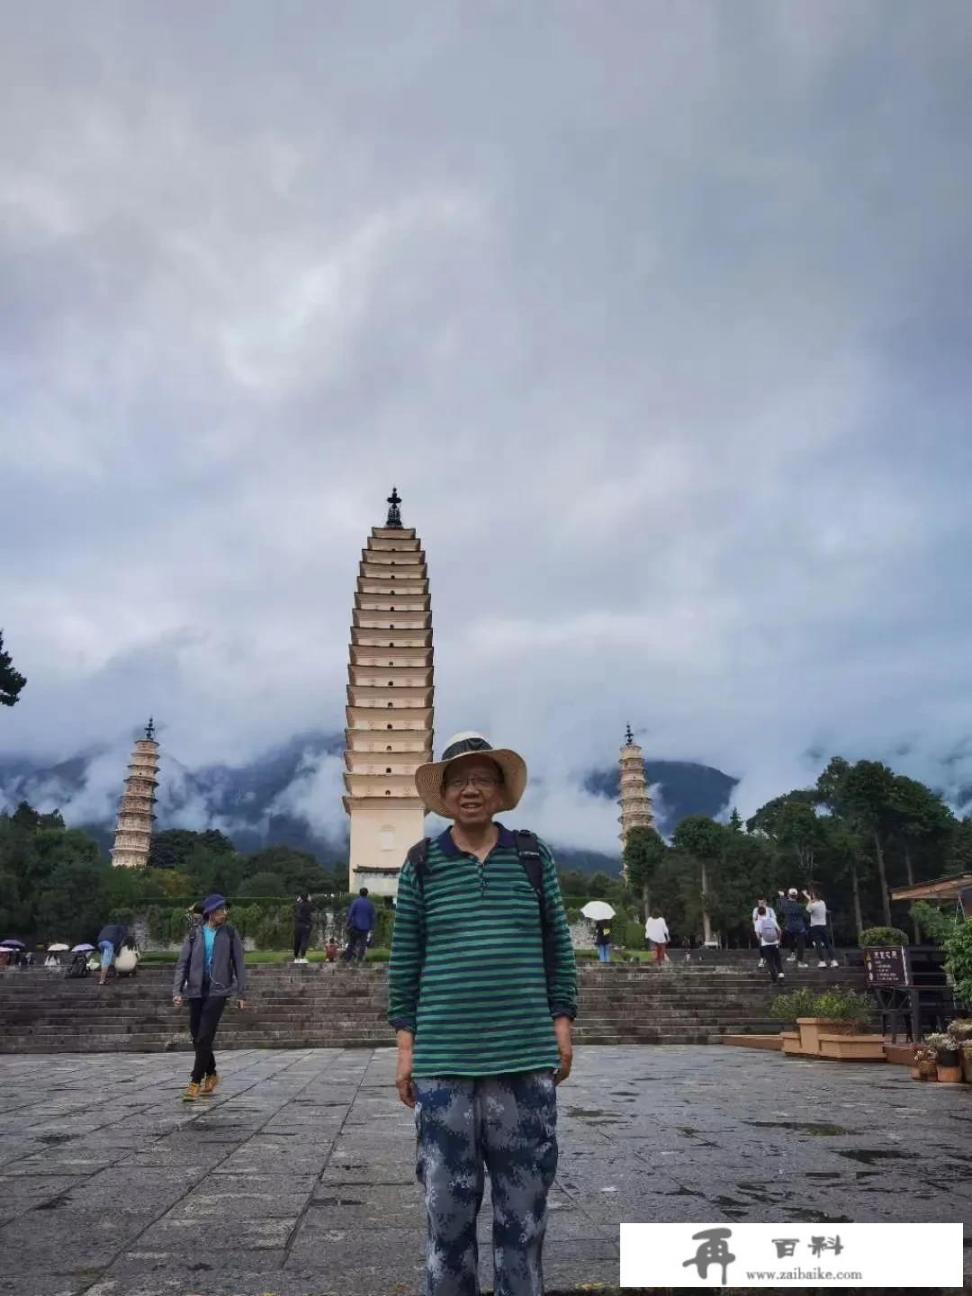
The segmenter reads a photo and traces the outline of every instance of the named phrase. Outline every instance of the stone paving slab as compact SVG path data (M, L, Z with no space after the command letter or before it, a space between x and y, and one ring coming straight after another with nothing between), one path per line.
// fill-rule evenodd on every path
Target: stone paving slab
M423 1217L413 1170L414 1120L392 1090L393 1050L244 1050L222 1054L223 1085L215 1102L190 1106L178 1101L187 1074L185 1057L156 1055L0 1056L0 1293L35 1296L408 1296L421 1288ZM575 1291L587 1284L616 1285L620 1220L817 1222L959 1220L972 1232L972 1088L914 1084L904 1068L856 1066L785 1058L777 1053L703 1046L581 1048L571 1080L560 1090L561 1161L551 1204L545 1263L549 1291ZM483 1287L491 1288L489 1197L479 1225Z

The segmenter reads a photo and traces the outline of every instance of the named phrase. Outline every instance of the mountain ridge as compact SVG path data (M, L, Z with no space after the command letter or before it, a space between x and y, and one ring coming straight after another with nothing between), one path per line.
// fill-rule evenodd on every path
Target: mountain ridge
M339 796L344 734L308 729L236 766L220 762L189 769L163 750L157 811L159 828L220 828L245 855L278 843L313 852L328 867L346 857L347 829ZM0 808L13 809L21 799L44 811L60 809L66 820L91 832L106 851L111 845L116 805L121 793L128 753L101 743L52 764L16 754L0 757ZM688 814L717 816L726 809L737 780L714 767L695 762L657 760L645 762L648 781L656 789L660 829L667 834ZM563 867L617 873L620 855L580 848L567 841L552 841ZM582 781L583 791L593 797L617 800L619 771L616 767L588 769Z

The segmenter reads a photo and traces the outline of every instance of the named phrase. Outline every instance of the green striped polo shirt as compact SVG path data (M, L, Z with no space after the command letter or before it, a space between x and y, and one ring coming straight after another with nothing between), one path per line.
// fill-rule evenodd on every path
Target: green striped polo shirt
M544 899L554 937L549 982L544 963L540 905L517 852L513 833L499 824L499 841L484 863L456 847L450 830L430 841L422 890L409 860L400 873L389 973L389 1019L394 1027L415 1032L414 1075L484 1076L555 1067L559 1061L552 1019L559 1015L575 1016L577 989L576 967L556 869L550 851L541 843Z

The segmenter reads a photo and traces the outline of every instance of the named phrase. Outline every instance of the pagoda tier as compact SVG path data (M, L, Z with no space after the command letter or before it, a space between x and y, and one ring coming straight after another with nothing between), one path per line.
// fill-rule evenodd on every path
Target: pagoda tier
M154 808L158 783L159 749L154 737L154 723L150 720L144 737L136 742L128 768L128 776L125 781L125 790L120 803L112 852L112 862L115 867L143 868L148 864L154 820Z
M414 529L402 526L397 490L392 492L386 526L373 528L361 557L352 614L349 656L345 741L344 806L351 819L349 870L351 891L366 885L373 894L395 895L399 871L409 847L423 837L425 809L414 788L415 768L432 759L434 682L431 609L426 559Z

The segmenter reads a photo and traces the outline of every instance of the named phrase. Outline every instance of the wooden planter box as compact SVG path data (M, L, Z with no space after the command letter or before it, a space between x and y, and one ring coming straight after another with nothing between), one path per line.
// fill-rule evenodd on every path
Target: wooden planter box
M886 1062L886 1057L883 1037L879 1035L821 1032L818 1036L820 1056L833 1059L844 1060Z
M797 1023L799 1030L800 1048L803 1053L809 1056L821 1056L820 1039L821 1033L826 1033L830 1035L847 1035L855 1033L855 1024L851 1023L822 1018L798 1018Z
M782 1032L781 1035L783 1054L791 1056L803 1056L804 1054L800 1042L800 1036L798 1032Z

